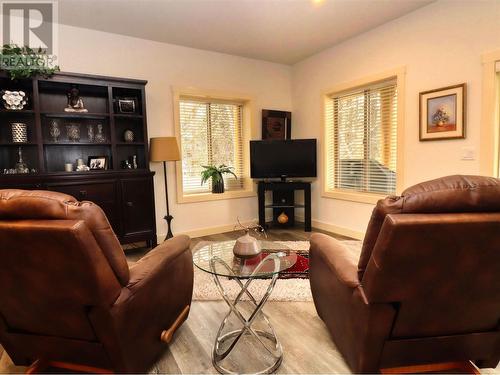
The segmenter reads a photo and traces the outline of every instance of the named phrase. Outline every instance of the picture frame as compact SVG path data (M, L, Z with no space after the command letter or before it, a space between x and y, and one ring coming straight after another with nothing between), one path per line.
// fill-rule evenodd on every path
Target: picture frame
M116 112L122 114L133 114L137 113L138 103L137 98L133 97L117 97L116 100Z
M100 155L96 156L89 156L88 159L88 167L92 170L108 170L109 160L108 156Z
M283 111L262 109L262 139L278 139L282 140L287 139L291 139L291 112Z
M419 93L419 141L425 141L440 140L465 139L466 135L466 83L450 86Z

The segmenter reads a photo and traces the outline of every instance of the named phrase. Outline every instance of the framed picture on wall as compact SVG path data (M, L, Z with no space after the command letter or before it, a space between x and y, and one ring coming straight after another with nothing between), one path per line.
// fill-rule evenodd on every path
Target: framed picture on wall
M272 110L262 110L262 139L291 139L291 112Z
M455 139L461 139L465 138L466 111L466 83L442 88L419 93L419 113L420 118L419 121L419 137L420 141Z

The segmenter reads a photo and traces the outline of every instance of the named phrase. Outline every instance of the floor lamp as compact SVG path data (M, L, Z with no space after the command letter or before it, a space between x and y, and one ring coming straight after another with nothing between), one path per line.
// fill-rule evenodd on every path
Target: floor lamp
M150 162L163 162L166 202L167 214L164 218L167 222L168 229L166 239L172 238L173 236L171 229L171 222L173 218L169 211L168 185L167 184L167 161L177 161L181 159L178 145L175 137L159 137L155 138L151 138L150 147Z

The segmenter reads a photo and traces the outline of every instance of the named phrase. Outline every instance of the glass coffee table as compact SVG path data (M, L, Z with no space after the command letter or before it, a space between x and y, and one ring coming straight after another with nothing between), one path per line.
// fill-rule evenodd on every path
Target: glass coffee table
M260 241L262 253L257 256L249 258L240 258L233 255L235 241L211 242L199 248L193 255L193 262L200 270L212 274L216 286L229 309L220 326L216 336L212 356L213 365L221 373L233 373L250 372L247 370L229 369L222 363L233 350L238 343L245 345L245 337L252 337L257 344L247 349L253 353L257 350L261 350L268 356L270 355L272 360L270 365L263 363L262 368L250 371L256 373L272 373L280 366L283 356L282 347L268 318L262 310L270 295L278 279L279 273L288 269L297 262L297 254L282 244L270 241ZM261 298L257 300L248 289L255 279L269 280ZM221 278L229 278L238 284L241 289L233 301L221 282ZM238 305L244 295L247 295L253 310L247 318ZM236 329L226 329L230 318L233 314L236 318L237 325ZM252 328L258 323L264 325L265 329ZM233 361L233 367L239 365Z

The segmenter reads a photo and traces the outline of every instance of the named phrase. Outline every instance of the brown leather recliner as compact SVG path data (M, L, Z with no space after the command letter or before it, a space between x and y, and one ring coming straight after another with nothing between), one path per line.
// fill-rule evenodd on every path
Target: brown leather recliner
M375 372L383 368L452 361L472 360L480 367L496 367L500 359L500 179L475 176L450 176L416 185L404 191L401 197L389 197L378 202L369 222L358 265L342 242L321 234L311 235L310 264L310 283L317 312L326 324L337 347L354 372Z
M193 268L188 236L179 236L165 242L153 250L129 269L124 253L102 210L92 202L79 202L69 195L45 191L0 190L0 341L16 365L28 365L38 359L66 362L124 372L142 372L147 371L167 346L160 338L162 331L177 327L186 317L191 302L193 283ZM172 329L166 335L171 337Z

